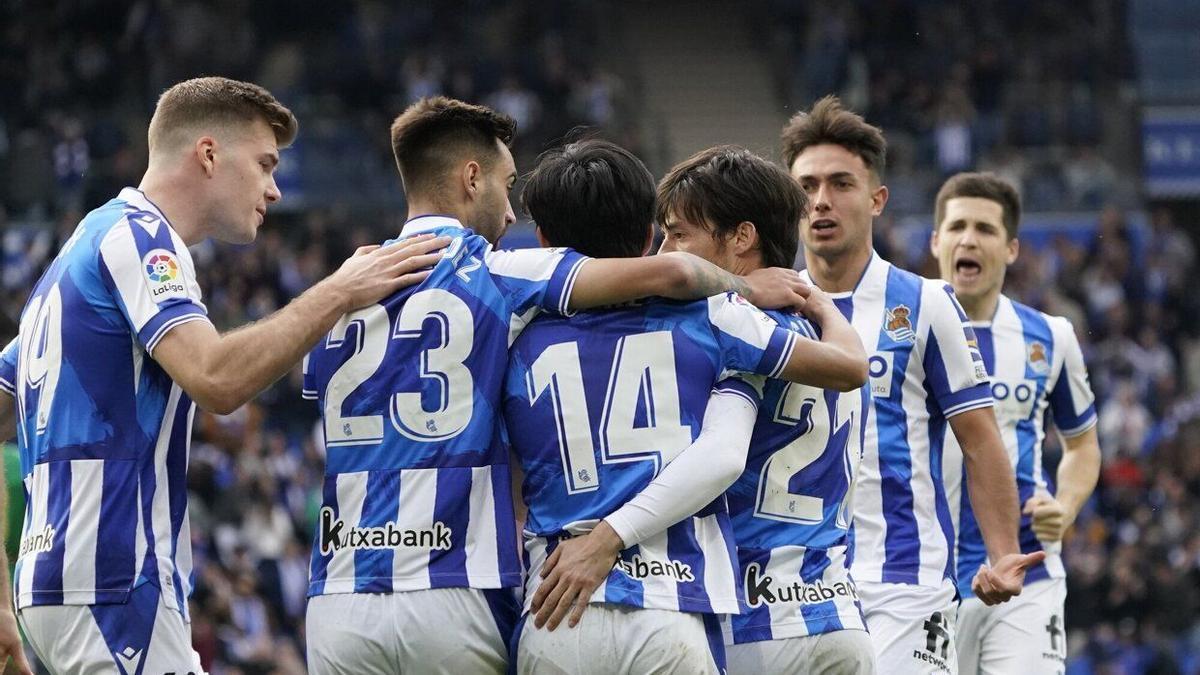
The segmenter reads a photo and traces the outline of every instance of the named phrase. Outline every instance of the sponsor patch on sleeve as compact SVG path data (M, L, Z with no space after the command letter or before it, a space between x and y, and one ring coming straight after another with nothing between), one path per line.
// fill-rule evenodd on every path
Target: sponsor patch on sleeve
M156 303L173 298L187 298L187 288L182 277L181 265L175 253L165 249L155 249L148 252L142 259L143 270L151 297Z

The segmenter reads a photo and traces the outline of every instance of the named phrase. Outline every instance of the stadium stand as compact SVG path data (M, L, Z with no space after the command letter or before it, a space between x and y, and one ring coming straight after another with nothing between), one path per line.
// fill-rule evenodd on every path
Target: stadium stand
M1200 673L1200 301L1193 210L1146 206L1139 198L1137 167L1120 160L1138 153L1134 124L1135 37L1144 42L1147 30L1170 31L1176 42L1150 49L1155 86L1186 67L1195 39L1149 20L1154 9L1140 8L1137 37L1127 24L1125 1L952 3L915 1L818 3L771 0L754 4L744 29L765 36L746 57L760 60L773 76L780 116L832 91L884 128L895 151L888 177L894 199L884 220L886 255L899 266L936 275L924 245L932 196L945 175L970 167L995 170L1021 185L1028 211L1075 211L1080 226L1063 235L1052 218L1030 215L1040 234L1008 274L1012 297L1074 321L1097 393L1104 464L1099 487L1063 548L1068 567L1069 673ZM387 140L388 123L409 101L438 92L489 104L518 119L517 166L526 171L542 146L579 124L597 127L659 167L674 154L648 132L671 117L637 110L637 92L657 80L607 64L621 30L604 28L620 13L614 2L385 2L313 3L302 13L281 0L2 3L0 14L0 314L17 317L33 283L81 215L138 179L145 163L144 129L158 91L187 76L218 73L260 82L298 113L302 134L279 172L285 198L252 248L205 244L194 251L209 312L218 328L265 316L333 269L355 247L399 231L403 204ZM302 673L304 596L323 469L314 407L300 400L299 371L231 416L199 416L189 477L197 583L192 612L195 646L212 673Z

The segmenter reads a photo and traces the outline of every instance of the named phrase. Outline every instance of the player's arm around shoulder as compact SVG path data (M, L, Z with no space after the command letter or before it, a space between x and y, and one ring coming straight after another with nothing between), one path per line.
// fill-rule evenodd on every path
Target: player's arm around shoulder
M698 300L729 291L737 292L756 305L768 309L801 307L807 287L794 271L777 268L759 269L744 277L732 274L694 255L683 252L670 252L641 258L591 259L580 270L568 302L571 311L622 303L654 296L683 300Z
M267 318L221 335L209 321L195 321L174 326L153 348L151 355L201 408L219 414L226 414L237 409L294 367L343 314L378 301L401 289L423 281L442 255L439 251L449 243L449 238L424 236L403 240L384 247L362 247L334 273Z
M868 358L858 334L826 293L816 288L811 288L802 309L803 314L821 329L820 341L803 338L798 340L781 373L782 379L844 392L856 390L866 383L868 375Z

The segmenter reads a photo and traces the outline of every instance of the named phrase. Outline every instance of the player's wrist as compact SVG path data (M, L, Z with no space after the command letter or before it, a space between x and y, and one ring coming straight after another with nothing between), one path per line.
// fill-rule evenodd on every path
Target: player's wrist
M605 552L610 552L614 557L620 553L625 547L621 537L606 519L600 521L590 534L596 538L596 542Z

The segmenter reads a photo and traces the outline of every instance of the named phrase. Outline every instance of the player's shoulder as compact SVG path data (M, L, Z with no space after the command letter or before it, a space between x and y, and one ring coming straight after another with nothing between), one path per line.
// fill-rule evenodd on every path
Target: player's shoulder
M1014 312L1021 320L1027 331L1036 331L1044 333L1046 338L1059 342L1066 340L1075 341L1074 325L1067 317L1047 313L1008 297Z

